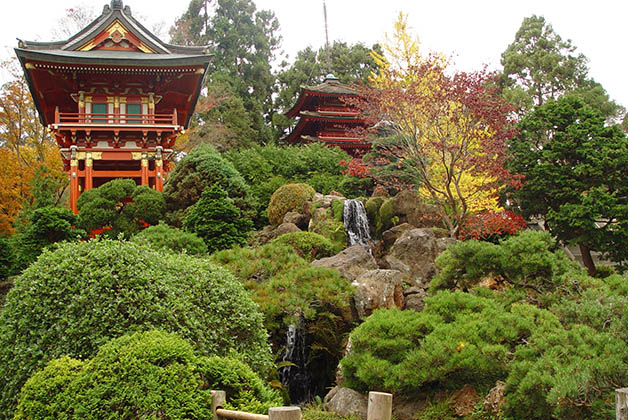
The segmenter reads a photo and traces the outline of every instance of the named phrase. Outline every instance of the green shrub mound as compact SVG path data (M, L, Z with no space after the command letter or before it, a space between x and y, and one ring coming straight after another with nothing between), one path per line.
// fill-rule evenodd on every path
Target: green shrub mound
M314 189L306 184L298 183L296 184L286 184L277 189L272 196L267 210L269 222L273 225L280 225L286 213L293 211L300 213L304 211L304 204L313 197L315 193Z
M78 217L78 226L86 231L95 230L106 227L111 229L104 232L104 235L116 238L120 232L129 237L140 231L144 226L143 222L150 224L157 224L163 217L166 209L166 205L163 194L145 185L139 187L132 179L114 179L97 188L86 191L78 197L77 204L79 212Z
M375 389L394 393L400 396L411 396L434 389L449 390L456 389L468 383L479 389L488 390L497 380L506 378L511 354L516 346L531 335L540 324L559 329L560 324L557 318L548 312L526 304L505 305L490 298L458 292L442 292L426 300L426 306L423 312L391 310L378 310L351 333L352 351L341 362L347 385L356 390L365 391Z
M157 225L148 227L134 236L131 241L143 246L149 246L157 250L178 253L185 253L191 255L203 255L207 253L207 247L202 239L193 233L183 231L169 226L162 221Z
M431 291L446 289L459 289L468 290L474 287L486 276L497 277L518 288L540 293L553 291L563 283L563 276L577 271L576 267L558 247L555 241L547 232L525 231L501 241L497 244L476 240L460 241L452 245L435 260L441 270L430 284Z
M330 240L318 234L311 232L294 232L282 235L272 241L271 244L280 244L287 245L295 249L299 256L306 259L310 262L314 260L334 255L334 248Z
M171 173L164 190L164 195L167 207L167 219L170 224L180 228L186 215L186 210L200 199L203 191L207 188L217 184L222 188L233 201L234 205L240 209L244 218L252 219L255 215L255 201L251 196L249 187L244 179L232 164L226 159L213 147L209 145L200 145L192 150L178 162L175 168Z
M48 361L66 355L75 358L91 357L99 346L111 339L132 332L155 328L177 333L194 344L200 355L225 355L233 350L242 355L243 359L259 372L266 372L270 365L270 352L261 314L240 283L225 270L207 261L184 255L159 252L133 243L105 240L82 243L65 243L53 252L45 251L15 282L0 317L0 413L11 413L18 391L29 376Z
M261 412L282 403L276 392L270 390L252 370L241 361L228 357L196 357L191 345L176 335L154 330L120 337L101 346L92 359L78 360L66 357L50 361L44 369L34 374L26 383L21 392L15 416L15 420L28 419L32 420L56 418L79 419L113 419L148 418L173 420L178 419L211 419L211 389L226 389L230 405L238 408L256 412Z
M246 287L264 315L264 324L270 333L273 348L278 354L286 344L286 332L290 324L300 324L307 335L306 340L310 349L307 362L307 370L313 373L313 391L319 395L324 395L335 378L335 369L341 357L347 335L352 325L350 302L354 291L351 285L341 276L337 270L319 267L313 267L304 259L299 256L293 247L278 242L274 242L259 248L239 248L217 252L210 257L212 261L229 269Z
M238 246L246 245L246 240L253 225L249 219L242 217L240 209L233 204L232 200L228 197L226 192L217 185L213 185L203 192L199 201L188 209L188 213L184 220L183 226L186 231L193 232L203 239L207 247L209 253Z

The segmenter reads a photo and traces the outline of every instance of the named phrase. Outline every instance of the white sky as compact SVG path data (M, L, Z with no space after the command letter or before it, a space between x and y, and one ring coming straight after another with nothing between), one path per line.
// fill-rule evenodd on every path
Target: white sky
M384 34L391 31L397 15L401 10L409 15L408 21L426 49L452 55L459 68L466 70L480 69L483 63L494 69L499 68L500 55L512 41L524 17L534 14L543 15L563 39L571 39L578 50L589 58L590 75L604 86L614 100L628 107L628 47L628 0L522 0L516 1L500 0L327 0L330 40L341 40L349 43L362 42L369 46L384 39ZM12 56L17 37L22 39L48 41L56 23L68 8L81 4L92 6L98 14L109 0L4 0L0 30L0 55L6 58ZM322 0L254 0L259 9L272 9L279 19L283 41L282 45L291 62L298 51L309 45L317 48L325 43ZM162 22L166 34L168 29L187 8L189 0L125 0L135 15L149 28Z

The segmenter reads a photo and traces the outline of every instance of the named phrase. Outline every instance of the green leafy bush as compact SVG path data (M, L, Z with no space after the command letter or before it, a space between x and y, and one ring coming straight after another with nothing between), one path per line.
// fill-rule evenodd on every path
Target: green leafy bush
M517 348L511 370L507 380L507 388L505 412L506 416L533 420L550 419L586 419L599 420L613 418L615 412L614 397L614 390L628 382L628 345L623 341L609 334L599 332L589 327L577 324L567 328L542 328L534 332L528 340L528 344Z
M10 241L6 238L0 237L0 281L5 279L13 273L14 258L14 254L12 245Z
M378 310L351 333L352 351L341 362L347 385L362 392L371 389L384 390L402 396L409 396L436 389L455 389L467 383L479 389L488 389L498 380L506 377L512 351L540 325L559 327L559 322L551 313L526 304L506 305L488 297L481 297L457 291L453 293L444 291L426 300L426 306L423 312L391 310Z
M70 210L58 207L45 206L30 212L28 222L19 233L11 237L11 248L13 251L13 263L12 272L16 273L25 268L37 258L45 248L55 243L67 240L77 240L87 235L84 230L73 228L77 223L77 218Z
M295 249L299 256L310 261L334 255L334 249L331 241L321 235L310 232L294 232L282 235L272 241L271 244L282 244L290 246Z
M146 186L137 186L132 179L115 179L97 188L86 191L78 198L77 204L79 212L78 217L78 226L87 231L108 228L103 234L110 237L117 237L119 233L124 233L128 238L140 231L143 226L143 222L150 224L157 224L164 215L165 211L165 203L163 194Z
M227 355L232 349L241 354L244 360L259 372L266 372L270 364L270 352L261 314L240 283L224 270L207 261L180 254L163 253L128 242L104 240L78 243L63 243L54 251L45 251L15 282L0 317L0 412L6 415L12 411L18 391L28 377L48 361L66 355L76 358L93 356L99 346L111 339L132 332L156 328L177 333L194 344L200 355Z
M244 179L230 161L222 157L218 151L209 145L199 145L179 161L172 172L164 189L164 195L167 205L167 219L169 223L180 228L186 215L186 210L200 199L203 191L207 188L217 184L222 188L233 201L234 205L239 208L244 218L253 219L255 215L255 202L251 195L249 187Z
M225 191L221 189L217 184L204 190L200 200L189 209L183 225L185 230L194 233L204 240L209 253L238 246L245 245L248 233L253 227L252 221L242 216L240 210L232 202Z
M162 221L157 225L148 227L134 236L131 240L139 245L148 246L161 251L170 251L176 253L186 253L190 255L202 255L207 253L207 247L202 239L192 233L183 231L169 226Z
M226 389L230 407L259 412L282 403L276 392L270 390L252 370L241 361L228 357L196 357L191 345L176 335L154 330L120 337L101 346L92 359L78 360L65 357L51 361L43 370L36 373L26 383L21 392L15 419L81 418L94 419L158 418L163 419L207 419L212 417L210 389Z
M554 291L563 281L563 276L567 273L578 271L562 251L558 249L554 239L546 232L528 230L500 241L498 245L476 240L460 241L452 245L435 260L441 269L440 273L431 281L430 286L432 291L443 289L469 289L477 285L483 277L489 276L501 278L517 288L535 291L538 293Z
M282 186L274 192L269 203L267 212L270 223L274 225L279 225L282 221L284 216L287 212L294 211L301 213L303 212L305 203L313 197L315 193L313 188L306 184L300 183L296 184L286 184Z
M217 252L210 257L212 261L226 267L243 283L264 314L264 324L269 331L274 350L279 351L285 344L285 333L290 324L301 324L306 333L310 351L307 361L307 369L314 375L313 386L315 393L323 394L332 383L335 376L335 368L342 355L344 341L352 325L350 302L354 290L348 282L342 278L337 270L319 267L312 267L307 261L300 257L292 246L285 245L280 242L274 242L259 248L238 248Z

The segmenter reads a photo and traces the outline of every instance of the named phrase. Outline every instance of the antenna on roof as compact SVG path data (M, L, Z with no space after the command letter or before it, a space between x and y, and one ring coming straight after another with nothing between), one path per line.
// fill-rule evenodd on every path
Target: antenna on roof
M331 74L331 61L329 47L328 23L327 14L326 1L324 0L323 1L324 20L325 28L326 45L325 52L326 50L327 72Z

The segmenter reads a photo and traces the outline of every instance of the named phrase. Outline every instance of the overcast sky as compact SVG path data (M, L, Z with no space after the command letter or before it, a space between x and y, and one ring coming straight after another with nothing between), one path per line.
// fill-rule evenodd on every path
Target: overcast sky
M614 100L628 107L628 47L628 0L622 0L527 0L523 1L493 0L446 0L436 1L412 0L327 0L327 5L330 40L341 40L349 43L362 42L369 46L384 39L385 32L391 33L397 14L401 11L407 13L413 30L419 37L424 49L441 52L453 56L458 67L465 70L479 69L484 63L495 69L499 68L500 55L512 40L524 17L535 14L544 16L562 38L572 40L578 51L589 57L590 75L604 86ZM16 39L51 41L55 24L65 13L68 8L81 4L91 7L99 14L107 0L20 0L3 2L2 24L0 28L0 43L7 58L13 55L12 48L16 46ZM283 48L291 61L299 50L309 46L318 47L324 44L323 0L254 0L259 9L272 9L280 22ZM187 8L188 0L124 0L149 29L161 24L167 42L167 30Z

